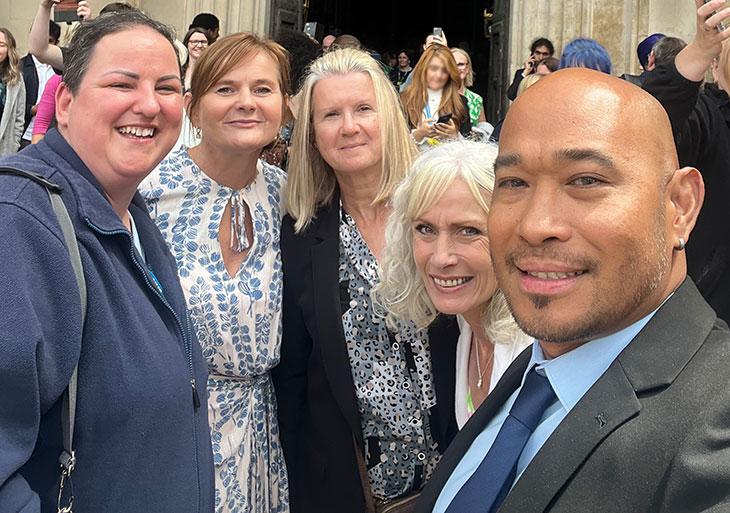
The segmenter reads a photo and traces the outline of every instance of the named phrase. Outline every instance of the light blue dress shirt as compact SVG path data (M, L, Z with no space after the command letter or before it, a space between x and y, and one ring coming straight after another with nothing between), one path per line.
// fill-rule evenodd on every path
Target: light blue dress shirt
M616 358L653 317L658 308L647 316L622 330L611 335L588 342L552 360L546 359L538 342L534 341L532 347L532 356L523 376L521 385L507 400L482 432L474 441L452 473L441 492L432 513L444 513L456 494L476 470L491 447L521 389L528 371L534 366L539 374L546 375L549 380L558 400L546 410L538 426L528 440L518 462L516 476L513 486L545 442L571 410L609 367Z

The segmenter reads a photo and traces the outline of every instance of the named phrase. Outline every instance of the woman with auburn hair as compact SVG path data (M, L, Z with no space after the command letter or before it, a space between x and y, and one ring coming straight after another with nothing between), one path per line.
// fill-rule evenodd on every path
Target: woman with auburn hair
M385 243L384 234L393 192L418 152L411 137L395 90L375 59L355 49L339 49L330 51L313 63L303 85L290 156L288 195L289 213L282 226L282 258L284 274L284 326L281 363L272 371L278 400L281 437L288 467L292 511L365 513L380 504L411 500L425 483L456 431L453 404L455 348L458 330L453 320L435 323L428 331L403 322L388 330L383 317L374 313L370 292L378 283L377 270Z
M453 141L419 155L410 172L392 196L393 212L389 219L386 231L386 245L381 264L381 282L373 294L376 304L386 310L388 325L393 326L404 321L411 321L420 327L428 327L440 313L457 316L461 333L456 352L456 383L455 410L457 423L461 428L494 387L509 365L532 340L519 329L496 282L489 251L489 241L486 228L494 182L493 165L498 152L495 146L468 141Z
M24 131L25 111L25 86L22 77L21 68L15 38L7 28L0 27L0 157L17 152Z
M419 144L428 140L443 141L458 138L459 134L467 136L471 129L467 99L459 93L462 82L454 57L447 47L437 44L432 44L425 50L413 71L413 82L402 93L402 102L414 139ZM439 117L451 114L451 119L447 122L438 123Z
M278 435L275 398L269 370L279 362L282 278L279 245L281 221L286 212L284 192L286 177L283 171L258 159L262 149L277 136L288 101L289 73L288 53L276 43L250 34L236 34L220 39L198 57L191 79L191 90L185 95L186 113L202 139L194 148L181 147L163 161L149 181L143 182L141 192L176 261L192 320L210 372L208 383L208 407L216 475L216 512L289 512L286 471Z

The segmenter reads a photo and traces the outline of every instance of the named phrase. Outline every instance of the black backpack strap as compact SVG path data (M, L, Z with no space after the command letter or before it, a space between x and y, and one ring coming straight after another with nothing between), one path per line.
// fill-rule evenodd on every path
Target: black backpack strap
M79 288L82 324L82 330L85 323L87 303L87 291L79 249L71 219L60 195L63 188L38 174L10 167L0 167L0 174L8 174L27 178L43 186L48 192L52 206L62 230L62 234L68 249L70 259ZM76 406L78 375L78 363L77 363L64 394L62 416L63 450L58 460L61 466L61 474L57 508L60 513L72 513L72 506L74 497L70 474L74 469L76 461L73 449L73 440ZM70 486L70 492L67 505L62 507L64 485L68 479Z
M6 174L19 176L27 178L41 185L51 193L60 194L63 188L39 174L10 167L2 166L0 169L0 174Z

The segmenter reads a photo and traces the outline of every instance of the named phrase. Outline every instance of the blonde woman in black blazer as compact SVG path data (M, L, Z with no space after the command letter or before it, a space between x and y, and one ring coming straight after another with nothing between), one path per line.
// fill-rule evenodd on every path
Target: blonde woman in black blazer
M292 512L365 512L366 501L385 502L420 490L456 431L454 412L455 349L458 331L454 318L439 319L430 330L387 332L371 309L368 291L375 283L361 278L377 276L376 266L384 244L384 226L390 212L389 199L416 153L394 88L372 58L359 50L343 49L329 53L314 62L302 89L300 111L293 136L288 187L289 214L284 220L282 230L282 257L284 277L282 360L273 373L278 402L281 437L289 474ZM368 470L361 474L357 459L361 458ZM398 468L395 476L387 473L387 468Z

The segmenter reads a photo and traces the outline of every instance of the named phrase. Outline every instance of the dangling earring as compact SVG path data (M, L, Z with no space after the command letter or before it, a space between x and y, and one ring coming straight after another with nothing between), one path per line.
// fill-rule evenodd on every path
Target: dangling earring
M198 139L202 139L202 131L200 127L194 127L194 129L195 137Z

